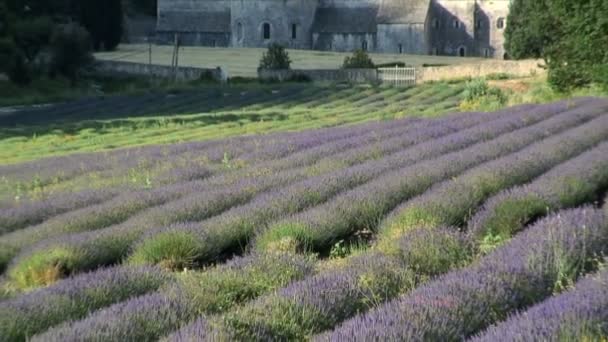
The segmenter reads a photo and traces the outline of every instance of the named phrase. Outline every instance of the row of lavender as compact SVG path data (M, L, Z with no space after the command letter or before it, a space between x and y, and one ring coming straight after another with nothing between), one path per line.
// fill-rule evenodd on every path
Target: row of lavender
M375 268L379 269L383 269L382 268L376 267L372 267L372 269L377 269ZM333 310L334 312L340 312L340 310L338 307L337 311L335 310ZM369 277L369 279L373 279L375 277ZM372 294L373 294L374 291L369 292ZM373 296L369 296L369 298L373 298ZM368 277L364 277L364 279L366 278ZM133 310L132 308L131 311ZM329 307L331 307L330 305Z
M96 199L98 194L111 198L105 202L72 211L52 218L41 224L2 237L5 246L1 264L5 265L12 249L19 248L25 243L32 243L31 237L35 236L38 240L50 237L53 232L57 234L100 229L113 224L117 224L135 214L152 211L144 209L165 203L178 201L194 203L201 203L194 198L196 193L224 187L245 188L254 195L254 189L263 189L274 183L275 178L272 171L298 167L302 168L339 152L343 154L362 150L364 145L378 140L378 135L389 137L393 147L398 144L396 133L403 133L403 128L412 124L411 129L420 129L423 123L417 125L411 120L404 120L388 130L383 130L379 133L371 126L368 132L351 136L313 148L303 149L300 153L296 151L287 158L271 163L270 167L260 167L219 175L203 180L198 180L167 186L150 191L131 192L117 196L113 192L105 191L88 192L83 195L68 196L50 201L44 201L38 205L21 207L3 212L5 230L10 230L8 223L14 223L13 228L27 222L40 221L58 208L65 209L70 208L72 204L83 207L83 201L74 200L82 197ZM305 176L306 170L293 172L301 177ZM163 215L153 215L157 218Z
M101 154L82 154L65 157L53 158L40 162L33 162L12 166L0 166L0 172L5 178L0 178L3 182L16 183L26 188L30 185L43 186L50 183L63 182L88 172L99 172L100 176L110 176L114 177L124 171L136 167L138 171L151 167L170 168L171 164L160 162L155 156L161 156L182 162L189 162L191 157L201 157L197 152L197 146L211 148L210 144L221 145L216 149L211 149L207 155L212 159L222 158L223 153L231 158L238 157L243 146L238 142L258 144L271 139L261 139L235 138L208 142L176 145L169 149L158 146L134 149L129 149ZM287 94L276 99L276 95L261 91L267 96L253 96L254 92L249 92L245 95L241 94L237 102L241 102L245 98L276 106L276 110L282 110L285 100L297 98L300 105L321 106L327 105L317 98L315 93L305 92L305 98L297 97L303 95L296 88L294 93L288 88ZM390 97L399 101L423 98L434 98L414 89L399 93L386 92L375 96L381 99L388 93ZM218 101L207 101L211 99L216 100L217 96L209 98L195 93L182 97L187 105L194 103L197 110L205 109L209 103ZM347 95L345 100L353 98L355 107L360 101L363 112L370 103L369 99L361 99L361 94L350 91L340 93L340 97ZM274 140L278 142L297 138L303 134L273 134ZM154 110L162 110L170 101L163 100L161 105L154 106ZM166 175L154 175L154 183L162 182ZM153 95L143 99L144 103L158 99ZM0 206L10 205L11 201L4 199L0 201ZM96 112L107 113L102 109L93 105L92 110ZM110 112L121 109L121 104L117 103ZM66 116L65 109L58 109L62 116ZM133 103L132 99L125 99L128 106ZM237 104L228 102L224 105L231 107ZM133 115L139 115L135 112L128 112ZM337 129L329 129L339 133ZM182 153L174 153L182 149ZM256 110L252 106L249 110ZM202 158L201 162L208 161Z
M376 302L380 300L381 300L382 296L375 296L374 294L378 292L378 289L380 289L383 287L373 287L374 284L373 281L376 277L372 274L363 274L365 273L360 274L361 278L359 278L360 282L362 280L363 285L360 286L364 285L369 287L369 292L361 291L364 294L363 299L367 298L368 301L372 302ZM579 140L572 145L576 145L582 141L584 146L584 143L591 144L592 141L596 141L593 139L597 139L598 135L601 130L593 132L593 130L589 131L589 126L591 125L584 125L580 127L587 127L587 131L583 131L584 133L588 133L590 136L588 141L586 143L583 138L583 140ZM373 267L367 267L363 269L370 269L385 270L393 268L391 267L381 267L382 263L378 264L372 263ZM545 160L545 163L549 163L549 164L556 161L555 156L559 156L557 155L552 156L548 156ZM603 121L595 121L591 122L593 123L597 126L601 127L605 127L605 124L603 124ZM399 279L400 278L396 276L392 278L386 278L388 282L383 284L390 284L390 281L395 281L395 279ZM355 306L355 310L345 310L345 312L350 312L352 313L357 311L361 309ZM569 153L573 153L575 152L571 152L577 150L572 148L568 151L564 152L565 156ZM169 311L165 311L170 314L175 307L174 306L170 306ZM335 309L337 310L332 310L332 312L340 313L341 312L339 307ZM328 301L332 299L331 297L327 298L323 297L318 297L324 300L328 300ZM355 288L357 289L351 290L351 294L354 291L357 293L357 291L360 291L360 288ZM127 310L127 312L131 312L135 309L131 308ZM562 138L567 137L571 137L571 135L569 135L565 134ZM129 321L128 317L129 315L128 314L125 320L127 322ZM510 175L506 175L512 177L516 177L512 174ZM308 298L316 298L313 296L308 296ZM347 314L345 318L344 316L340 319L348 318ZM168 303L170 304L171 302L162 301L164 302L162 303ZM390 294L392 295L387 295L388 298L393 295L395 294ZM544 162L538 162L540 163L536 165L539 165L543 163ZM169 314L167 317L174 317ZM519 172L524 172L524 170L519 170ZM348 304L348 301L344 302L345 301L342 302ZM69 334L65 336L75 336L73 335L69 335ZM372 284L366 284L370 282L372 282ZM178 323L181 319L177 319ZM254 304L253 308L257 307ZM333 306L329 305L330 309ZM278 306L279 309L282 306ZM124 321L123 324L127 324ZM120 310L115 308L115 310ZM547 141L551 141L550 139ZM95 321L95 319L92 320ZM49 336L46 337L49 338Z
M245 224L249 227L254 227L253 223L258 222L262 224L270 219L267 211L272 210L275 216L282 215L306 206L317 203L339 191L370 179L386 170L411 163L492 137L501 133L515 129L553 115L561 106L555 106L554 110L542 109L528 115L522 114L527 120L522 120L519 115L512 114L505 118L496 120L493 127L491 123L469 129L460 134L456 133L438 141L434 139L420 148L420 144L385 158L385 163L374 161L331 173L325 176L319 176L267 194L263 194L250 204L235 208L212 220L221 232L230 232L227 220L236 228ZM128 224L124 227L120 227L72 236L68 240L64 237L53 246L46 241L30 259L38 259L37 255L48 255L49 259L46 265L55 265L59 264L70 265L69 272L84 270L97 265L111 263L123 257L132 244L132 240L138 238L137 230L151 228L134 217L132 221L138 224ZM451 131L450 125L443 124L415 133L408 139L410 145ZM167 258L159 261L170 260L178 266L188 265L192 258L188 255L171 255ZM36 267L42 266L42 271L37 273L46 274L45 264L32 265L25 262L27 272L37 272ZM174 234L169 242L178 240L183 244L188 243L188 239ZM191 250L185 247L167 251L182 254ZM356 153L348 152L345 159L351 160L353 156L359 156L360 150L354 149ZM584 116L573 116L573 121L586 120ZM201 205L211 203L207 201L193 201ZM63 250L63 255L58 255L52 250ZM26 276L25 282L32 282L31 276ZM66 258L74 256L80 263ZM473 122L478 122L477 116L472 115ZM176 206L169 206L167 210L172 211ZM233 240L226 240L225 243L234 244ZM402 140L398 147L405 147ZM463 117L458 122L467 122ZM144 218L151 214L144 212ZM9 245L15 245L14 239ZM597 108L589 113L595 113ZM24 278L18 275L14 278ZM598 114L589 114L590 117Z
M318 308L323 308L323 315L318 317L326 328L328 322L335 322L337 317L347 317L363 307L374 305L369 301L383 289L394 289L396 284L404 285L404 273L394 272L396 263L374 253L364 257L357 257L349 266L337 272L335 270L301 282L285 290L300 301L308 299ZM95 338L128 338L157 336L165 331L173 329L181 323L190 319L195 311L192 303L196 298L192 290L185 296L182 288L177 299L172 291L136 299L113 307L80 323L75 327L64 327L55 335L43 335L44 339L73 340L94 334ZM439 229L437 234L429 235L429 230L421 230L403 238L401 244L402 258L408 266L418 274L439 274L450 268L450 260L468 261L466 251L470 249L462 238L458 237L452 232ZM231 300L205 295L214 291L203 291L204 295L203 304L198 299L197 308L210 313L225 310ZM251 284L251 273L246 273L242 278L233 274L226 277L225 271L222 278L219 274L206 274L215 277L221 277L217 282L223 285L231 284L225 279L235 281L243 288L240 293L254 293L243 284ZM555 174L558 169L568 170L568 166L587 161L591 162L600 150L596 149L558 167L547 175ZM142 327L132 330L135 323L133 317L143 317L157 329ZM193 333L191 329L202 333L200 320L194 326L179 333L175 338L189 336ZM264 313L272 313L277 311L276 305L264 308ZM210 286L208 281L202 289L219 291L217 287ZM428 257L434 255L444 259L429 261ZM263 315L252 315L249 311L244 317L263 317ZM436 253L428 254L429 247L435 247ZM370 279L374 279L376 288L370 287ZM159 319L156 315L160 312L166 315ZM175 316L179 313L190 312L183 316ZM282 336L273 331L273 337ZM290 274L281 268L282 274ZM292 309L290 313L301 312ZM265 271L266 276L273 273ZM271 322L267 318L261 321Z

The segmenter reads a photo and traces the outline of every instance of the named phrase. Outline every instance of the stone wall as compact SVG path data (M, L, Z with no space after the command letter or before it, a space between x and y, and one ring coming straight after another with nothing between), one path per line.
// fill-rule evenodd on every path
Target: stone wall
M236 47L265 47L272 43L278 43L291 48L310 48L312 34L311 30L317 3L313 1L289 0L235 0L231 2L231 9L232 45ZM269 39L264 38L264 25L269 25ZM293 29L295 24L295 35Z
M142 63L138 63L114 61L97 61L95 68L96 72L114 76L151 76L157 78L165 78L170 79L174 77L179 81L191 81L211 76L215 80L223 82L227 80L227 75L225 71L220 68L212 69L188 67L179 67L175 73L173 68L169 66L155 65L151 65Z
M473 64L463 64L450 66L434 67L426 67L418 69L418 79L419 83L434 81L448 80L452 79L484 77L494 74L504 73L516 77L524 77L543 73L546 71L538 66L543 62L537 60L515 61L501 61L490 60Z
M323 70L317 69L319 70L262 70L258 71L258 77L263 80L269 80L288 81L293 78L302 76L307 78L314 82L351 83L376 83L378 80L376 69L339 69Z
M425 54L429 52L426 39L425 26L424 24L384 24L378 25L377 42L377 52L399 54L397 53L410 54Z

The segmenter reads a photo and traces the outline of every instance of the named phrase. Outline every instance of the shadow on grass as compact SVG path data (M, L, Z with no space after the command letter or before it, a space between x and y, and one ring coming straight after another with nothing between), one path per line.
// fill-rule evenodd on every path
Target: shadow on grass
M223 87L217 86L185 91L148 93L139 95L92 97L45 106L23 106L11 112L5 111L0 117L0 139L56 133L70 135L86 130L99 135L111 128L130 129L134 130L165 125L187 125L191 124L203 126L227 123L270 121L276 120L283 121L288 119L287 114L263 111L275 105L295 106L310 100L310 98L328 91L330 87L318 87L310 84L264 85L248 85ZM247 107L256 105L250 112Z

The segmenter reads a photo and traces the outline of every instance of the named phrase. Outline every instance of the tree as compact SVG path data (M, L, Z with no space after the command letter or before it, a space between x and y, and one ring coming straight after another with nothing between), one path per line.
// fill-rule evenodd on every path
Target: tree
M362 50L356 50L351 57L346 57L343 64L343 69L364 69L375 68L374 62L372 60L366 52Z
M82 27L76 24L66 24L58 27L53 34L51 41L52 58L51 69L53 74L60 74L67 77L74 85L79 77L80 71L89 64L93 62L93 59L89 32Z
M259 67L260 70L279 70L290 69L291 64L291 60L288 53L285 48L281 44L274 43L269 46L267 51L263 55Z
M556 38L555 33L556 29L555 24L548 12L548 4L547 0L514 0L511 4L509 14L507 20L508 24L505 30L505 47L510 57L517 59L532 58L542 58L544 48Z
M505 36L506 40L505 46L509 55L517 59L542 57L545 61L548 69L548 81L557 90L566 91L595 82L605 82L605 66L608 62L608 50L604 48L608 43L608 2L604 0L514 0L512 4Z
M31 63L33 61L44 46L47 46L50 40L54 24L50 17L46 16L41 16L43 17L30 18L23 20L17 22L14 27L14 39L17 46L22 52L27 60Z
M563 91L568 91L574 88L586 85L594 81L602 81L597 75L608 62L608 50L604 47L608 46L608 3L603 0L581 0L577 1L557 0L552 0L549 9L549 14L559 28L556 33L559 37L546 48L543 55L548 67L548 80L554 88Z
M79 22L85 27L90 34L93 44L94 50L113 50L119 43L123 35L124 27L123 9L121 0L84 0L79 3L78 16Z

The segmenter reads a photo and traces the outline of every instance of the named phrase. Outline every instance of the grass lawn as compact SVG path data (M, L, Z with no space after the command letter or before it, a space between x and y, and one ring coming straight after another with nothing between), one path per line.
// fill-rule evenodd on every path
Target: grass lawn
M267 49L255 48L219 48L197 47L181 47L179 57L181 66L205 67L214 68L220 66L227 70L229 77L257 77L257 68L262 55ZM292 69L335 69L341 66L346 56L350 57L351 53L344 53L306 50L287 50L292 60ZM376 64L381 64L395 62L403 62L407 64L418 66L425 64L436 64L445 65L477 62L484 59L440 56L391 54L370 54ZM135 45L121 45L116 51L96 53L95 57L99 59L149 63L149 45ZM171 65L173 46L152 46L152 63L162 65Z

